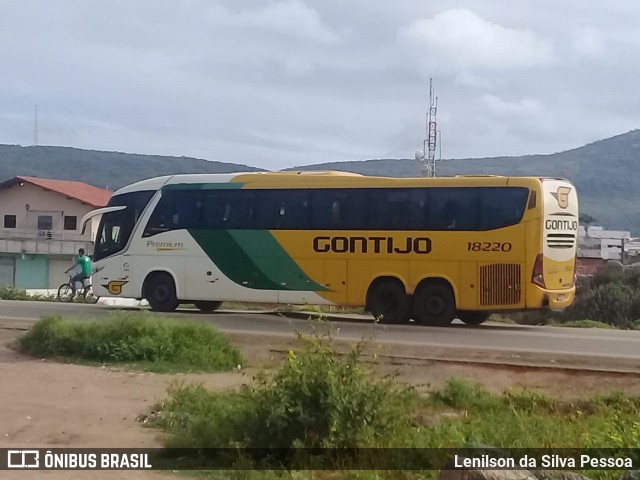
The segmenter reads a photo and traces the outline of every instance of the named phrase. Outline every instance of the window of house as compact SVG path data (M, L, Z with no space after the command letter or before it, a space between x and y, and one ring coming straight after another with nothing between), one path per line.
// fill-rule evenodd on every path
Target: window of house
M16 227L16 215L4 215L4 228L10 228L15 229Z
M48 215L39 215L38 218L37 224L38 226L38 230L52 230L53 224L52 216Z
M64 230L71 230L75 231L77 228L77 216L64 216Z

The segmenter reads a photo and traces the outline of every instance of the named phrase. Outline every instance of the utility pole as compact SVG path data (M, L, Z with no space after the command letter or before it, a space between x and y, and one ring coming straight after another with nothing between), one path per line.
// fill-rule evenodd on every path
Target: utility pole
M34 146L38 146L38 108L36 103L35 107L34 126Z

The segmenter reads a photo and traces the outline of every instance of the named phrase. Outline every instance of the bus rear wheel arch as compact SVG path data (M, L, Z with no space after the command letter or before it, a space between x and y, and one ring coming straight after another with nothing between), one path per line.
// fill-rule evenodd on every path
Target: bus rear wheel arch
M378 279L371 284L368 290L366 300L366 309L377 319L382 323L393 324L407 323L410 316L409 305L409 300L404 285L397 279L390 277L384 277Z
M177 307L179 303L177 297L175 283L172 276L168 273L164 272L152 272L145 280L143 289L144 297L148 302L153 311L166 312L174 311Z
M451 324L456 314L456 306L454 294L450 284L445 280L439 278L425 279L419 284L414 293L413 300L413 307L414 319L421 324L431 326L447 326Z

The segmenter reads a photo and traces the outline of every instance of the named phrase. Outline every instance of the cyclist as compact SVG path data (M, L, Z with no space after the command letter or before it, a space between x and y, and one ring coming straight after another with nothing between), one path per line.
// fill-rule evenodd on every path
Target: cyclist
M85 253L84 249L80 248L78 252L79 255L75 262L73 266L67 269L65 273L69 273L71 270L75 269L77 265L81 266L81 271L72 277L71 282L72 296L75 296L76 292L76 282L81 282L83 285L85 280L91 277L93 268L91 259Z

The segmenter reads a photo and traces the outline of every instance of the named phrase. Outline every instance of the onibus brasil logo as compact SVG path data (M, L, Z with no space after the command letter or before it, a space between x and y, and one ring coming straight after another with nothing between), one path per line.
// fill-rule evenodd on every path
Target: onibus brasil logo
M103 469L108 470L149 469L153 468L150 462L149 454L138 451L112 450L93 450L79 449L74 451L71 449L47 450L43 453L41 449L8 449L6 468L11 469L67 470L82 469Z

